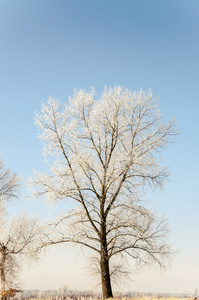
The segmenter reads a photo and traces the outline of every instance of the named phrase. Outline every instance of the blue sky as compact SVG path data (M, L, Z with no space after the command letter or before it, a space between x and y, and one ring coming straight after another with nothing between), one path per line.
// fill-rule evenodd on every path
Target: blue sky
M165 164L169 166L171 174L170 180L165 185L165 190L150 196L153 206L159 213L167 216L172 229L171 241L180 252L168 272L160 276L156 270L144 271L134 276L134 280L125 289L141 291L192 292L199 287L199 221L198 180L199 158L198 160L199 138L198 112L199 108L198 83L199 77L199 0L193 0L105 0L56 0L1 0L0 5L0 152L2 158L7 166L25 179L32 175L32 169L43 170L47 167L41 154L41 145L37 137L38 133L33 120L34 112L40 110L41 102L47 100L49 96L68 101L68 96L72 95L75 88L89 90L93 86L99 94L105 86L121 85L131 90L152 89L154 95L159 97L161 111L169 118L175 115L181 135L177 138L176 143L171 145L163 153ZM82 269L83 260L77 260L72 251L60 249L52 251L43 263L23 273L25 288L57 288L66 283L69 288L92 288L92 280L85 277L86 271ZM11 205L10 212L26 209L32 214L47 215L46 206L40 202L28 203L20 201ZM27 193L25 185L22 190L22 195Z

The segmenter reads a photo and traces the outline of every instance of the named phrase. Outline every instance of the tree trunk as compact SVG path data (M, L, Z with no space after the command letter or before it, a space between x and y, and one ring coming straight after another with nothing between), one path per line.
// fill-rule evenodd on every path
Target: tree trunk
M107 253L106 252L108 251L102 251L101 254L101 258L100 263L101 271L102 289L102 291L103 299L112 298L113 296L112 292L111 283L109 267L109 262Z
M107 246L107 241L106 222L106 217L104 213L104 204L103 206L104 201L102 201L101 210L100 208L101 226L101 237L100 235L101 240L100 267L101 275L102 287L102 291L103 299L111 298L113 297L111 283L110 273L109 266L109 262Z
M5 268L6 254L6 250L5 246L2 246L1 253L0 271L1 281L1 300L5 300L6 298L4 294L5 292L6 287L5 286L6 281L5 272Z
M100 265L101 273L102 287L102 291L103 299L112 298L113 296L112 292L110 275L109 264L108 254L107 247L106 228L106 221L103 217L103 220L101 224L101 250Z
M4 292L5 292L5 271L3 267L1 267L1 293Z

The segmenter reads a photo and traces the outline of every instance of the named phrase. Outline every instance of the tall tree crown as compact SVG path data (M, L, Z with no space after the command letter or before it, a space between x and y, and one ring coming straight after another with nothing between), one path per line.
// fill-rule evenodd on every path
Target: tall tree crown
M44 154L47 155L54 153L57 158L55 165L52 167L52 171L57 176L51 179L59 178L58 185L62 187L62 194L59 195L53 192L50 196L54 199L58 197L70 197L72 190L77 189L77 184L76 180L78 180L78 188L85 192L89 198L93 196L101 197L102 187L106 188L106 196L111 198L124 176L127 180L123 180L122 189L127 191L130 183L135 187L139 186L147 182L151 184L161 186L164 179L167 175L166 169L161 167L158 154L160 148L165 147L168 141L170 141L175 133L175 122L172 120L168 123L163 122L163 118L160 114L157 108L157 104L151 92L146 93L142 91L132 93L119 87L105 89L100 98L96 98L94 90L89 93L82 90L76 92L68 105L64 104L54 99L49 99L48 104L42 106L42 113L36 115L36 123L42 130L40 137L44 143ZM71 168L73 175L71 178Z

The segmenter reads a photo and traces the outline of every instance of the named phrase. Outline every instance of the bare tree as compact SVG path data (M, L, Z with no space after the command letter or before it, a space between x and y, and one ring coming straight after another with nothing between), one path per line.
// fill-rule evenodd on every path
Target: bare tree
M41 241L42 231L42 226L37 218L29 218L24 214L12 218L11 221L4 222L1 228L0 237L0 268L1 290L2 295L8 289L16 287L16 282L18 278L19 272L22 267L22 263L24 264L25 260L30 259L38 259L38 254L36 249L38 249Z
M97 99L93 88L89 94L83 90L75 93L69 104L63 104L57 100L50 98L47 104L43 104L41 114L36 114L36 123L42 131L40 137L44 144L44 152L46 156L52 155L54 159L49 175L36 172L32 184L35 189L35 195L39 197L44 195L48 201L54 203L63 199L68 201L67 210L50 225L55 229L47 234L46 245L59 243L70 242L87 247L97 255L101 277L103 298L112 297L111 276L123 271L120 265L113 265L118 257L131 257L141 264L149 264L156 263L162 267L166 265L171 254L171 249L167 241L168 226L165 220L156 221L155 215L143 205L142 194L146 186L152 188L162 188L164 180L168 176L167 169L161 166L160 150L170 142L176 134L174 120L165 122L157 107L157 103L150 91L146 93L142 91L131 93L128 89L116 88L105 89L101 96Z
M0 202L9 200L9 199L17 197L17 194L19 186L19 178L15 173L13 174L12 175L9 168L5 168L4 165L3 161L0 159Z
M25 258L32 258L36 259L38 255L37 249L38 249L42 239L43 226L40 223L38 219L34 218L29 218L25 215L15 216L10 221L6 212L6 208L7 204L10 199L18 197L19 181L19 177L15 174L11 174L10 170L5 168L1 159L0 161L0 284L1 298L5 300L7 293L8 289L13 288L17 278L22 265L22 256L23 258L23 263Z

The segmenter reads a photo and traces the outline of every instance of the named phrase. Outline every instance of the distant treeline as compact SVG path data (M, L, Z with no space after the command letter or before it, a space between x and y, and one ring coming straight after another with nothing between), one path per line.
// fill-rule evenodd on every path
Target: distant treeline
M57 290L25 290L17 294L14 298L14 300L40 299L51 300L59 300L57 299L66 300L71 299L75 300L92 299L102 299L102 294L96 292L84 290L69 290L65 287L64 287ZM159 293L153 293L131 292L127 292L123 293L119 292L115 292L117 293L114 293L114 298L121 299L128 298L140 300L139 299L145 300L160 299L179 299L185 298L183 299L192 299L194 295L188 294L181 294Z

